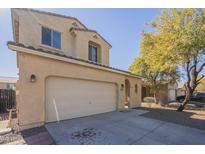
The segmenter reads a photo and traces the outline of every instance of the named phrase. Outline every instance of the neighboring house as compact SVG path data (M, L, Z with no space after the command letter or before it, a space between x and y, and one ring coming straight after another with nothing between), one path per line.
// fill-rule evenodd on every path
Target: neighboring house
M151 88L150 89L150 85L149 87L145 82L142 82L141 96L141 100L143 101L145 97L153 97L154 95Z
M186 94L186 90L184 84L186 83L179 83L177 89L177 96L182 96Z
M177 96L182 96L186 94L186 92L185 88L177 88Z
M180 83L177 88L177 96L181 96L186 95L186 92L185 83ZM205 92L205 83L202 81L196 88L194 92L198 92L203 93ZM204 80L205 82L205 79Z
M22 129L34 127L50 122L68 119L124 109L126 104L130 108L138 107L141 103L141 77L132 73L114 68L109 66L109 50L111 46L100 34L95 31L88 28L75 18L31 9L11 9L13 28L14 42L8 42L8 48L17 52L17 65L19 69L19 80L17 84L17 103L18 121L19 125Z
M159 102L163 104L168 104L166 103L174 101L176 100L177 92L177 84L172 84L168 83L170 84L165 84L161 85L157 94L157 96L159 100ZM150 87L145 85L146 84L143 84L142 89L142 100L146 97L153 97L154 95Z
M16 83L18 79L19 78L13 77L0 77L0 89L10 89L15 90L16 88Z
M159 102L162 104L166 104L173 101L176 101L177 91L177 84L173 84L169 83L170 84L165 84L162 86L160 88L158 96L159 98Z

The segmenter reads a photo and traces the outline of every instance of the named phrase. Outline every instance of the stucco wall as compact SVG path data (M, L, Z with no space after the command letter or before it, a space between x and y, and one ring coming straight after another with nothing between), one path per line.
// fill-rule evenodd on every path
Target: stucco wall
M163 105L168 103L168 95L169 97L168 90L168 84L163 84L165 85L161 85L157 95L158 95L159 103Z
M178 88L177 91L177 96L181 96L186 94L185 91L186 90L182 88Z
M117 102L118 100L117 106L118 110L124 109L125 92L125 88L121 89L121 84L125 84L125 79L129 80L131 85L130 90L131 95L130 100L130 107L135 107L140 106L141 100L141 79L125 75L104 70L97 69L95 68L91 68L84 66L56 60L38 56L25 53L18 52L17 55L18 55L19 69L19 80L17 84L18 95L17 98L18 117L19 125L23 128L27 128L36 126L44 124L45 120L45 81L49 76L53 76L77 78L91 80L110 82L117 84L118 89ZM30 78L31 74L35 74L38 80L34 83L30 83ZM136 94L135 89L135 84L137 84L138 89Z
M76 54L75 57L76 57L88 60L88 44L89 42L93 42L99 45L99 52L100 62L105 65L109 65L109 46L107 46L107 44L98 37L99 38L92 37L96 34L92 33L79 31L77 31L75 32L76 36L73 36L75 40L75 44L74 49L75 47L74 51L79 51L74 53Z
M0 89L7 89L7 83L0 83Z
M57 51L61 51L67 54L67 55L79 58L86 60L88 60L88 41L92 41L100 45L101 49L102 59L101 58L101 63L105 65L109 65L109 52L110 46L102 39L100 37L96 38L94 37L96 34L92 32L85 32L83 31L75 32L75 36L71 34L70 29L72 27L76 27L72 24L75 23L79 26L76 28L80 28L85 29L83 25L72 19L71 19L44 14L35 12L18 9L12 9L12 13L13 19L19 21L19 43L23 43L24 45L33 46L37 48L51 49ZM61 32L61 48L60 50L51 48L41 44L41 27L44 26L50 28L59 32Z

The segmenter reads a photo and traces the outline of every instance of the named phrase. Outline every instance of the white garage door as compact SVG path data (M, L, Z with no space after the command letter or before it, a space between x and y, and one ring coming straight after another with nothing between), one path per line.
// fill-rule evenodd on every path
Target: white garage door
M108 112L116 110L116 104L117 92L116 85L112 83L101 82L85 80L80 80L76 79L66 78L51 77L46 80L46 122L49 122L74 118L86 116L101 113Z

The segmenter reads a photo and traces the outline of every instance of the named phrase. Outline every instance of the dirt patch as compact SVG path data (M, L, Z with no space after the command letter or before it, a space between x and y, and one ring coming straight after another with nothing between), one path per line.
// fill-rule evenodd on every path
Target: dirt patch
M148 106L141 107L141 109L150 111L146 113L139 116L142 116L155 119L178 124L200 129L205 130L205 111L203 110L185 110L182 112L177 112L176 109L172 108L165 107L161 107L158 105L152 105L152 107L146 107Z

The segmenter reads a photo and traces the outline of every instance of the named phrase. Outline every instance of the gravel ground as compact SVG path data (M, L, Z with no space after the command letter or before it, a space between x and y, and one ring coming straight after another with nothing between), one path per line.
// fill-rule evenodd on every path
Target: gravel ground
M8 144L13 142L17 142L15 143L19 142L20 143L21 141L21 144L25 144L26 143L22 143L23 138L21 134L22 133L16 133L10 132L10 133L3 135L0 136L0 145L3 144Z
M16 124L17 120L15 119L12 120L12 124L11 124L13 129L11 131L7 132L7 131L3 133L5 134L0 135L0 144L6 144L16 142L23 140L23 138L20 132L16 132L15 129L17 130ZM6 115L7 114L1 115L2 118L0 119L4 119L6 120L1 120L0 123L1 124L0 129L3 130L7 129L9 121L6 117L5 119Z
M51 145L55 144L54 140L52 138L45 127L43 125L42 127L32 128L34 129L29 129L19 132L11 132L7 134L1 135L0 138L0 145L2 144L21 145L25 145L23 144L30 145Z
M44 126L31 129L24 130L19 132L18 129L17 123L17 119L16 118L12 120L11 125L13 129L11 130L13 131L5 132L4 134L0 135L0 145L2 144L19 145L25 145L23 144L32 145L48 145L55 144L54 140L52 138L45 127ZM1 119L6 119L1 121L0 122L0 129L5 130L3 129L7 128L8 124L9 121L7 120L6 115L3 115Z
M142 107L140 107L144 110L146 110L150 111L150 112L140 115L146 117L160 120L174 123L191 127L200 129L205 130L205 111L204 109L198 110L185 110L182 112L178 112L177 113L176 108L162 107L158 105L154 104L151 105L146 103L142 103Z

